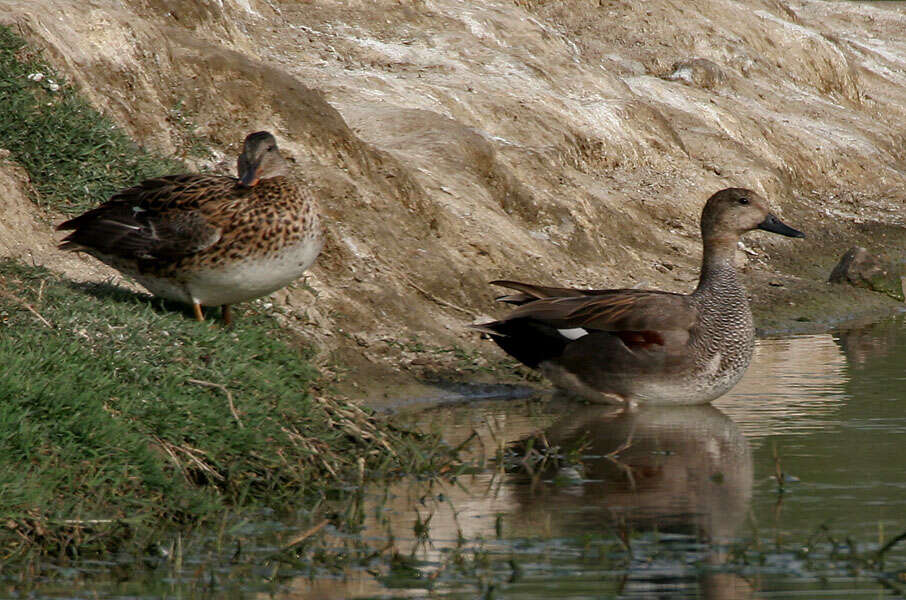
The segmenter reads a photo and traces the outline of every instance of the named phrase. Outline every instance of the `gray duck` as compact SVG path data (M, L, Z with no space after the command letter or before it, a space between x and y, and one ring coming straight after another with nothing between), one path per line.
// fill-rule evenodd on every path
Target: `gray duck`
M595 401L630 404L705 404L729 391L743 375L750 362L754 346L754 324L745 289L738 276L734 261L737 244L742 234L757 229L801 239L805 234L788 226L769 212L766 201L754 191L731 187L711 195L701 214L703 257L698 287L689 295L661 291L629 289L594 290L548 287L511 281L490 282L517 292L497 299L517 306L501 320L472 326L487 334L505 351L529 367L537 368L558 387Z
M291 177L288 163L280 154L274 136L265 131L247 135L237 166L239 177L193 174L173 175L150 179L119 192L98 207L59 225L57 230L71 230L59 246L63 250L84 251L138 281L154 295L192 305L197 320L203 320L202 306L222 306L224 322L231 323L230 305L269 294L300 277L312 265L324 243L318 206L313 194Z

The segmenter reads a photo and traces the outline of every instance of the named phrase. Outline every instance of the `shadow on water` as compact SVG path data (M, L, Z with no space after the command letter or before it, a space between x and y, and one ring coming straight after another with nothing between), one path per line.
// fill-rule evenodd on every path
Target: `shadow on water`
M498 384L488 383L463 383L442 380L431 382L431 395L405 398L394 398L382 403L387 405L374 409L383 414L392 414L402 411L416 411L427 408L435 408L441 406L463 406L470 403L493 399L510 401L530 398L538 395L538 389L526 385L502 383Z

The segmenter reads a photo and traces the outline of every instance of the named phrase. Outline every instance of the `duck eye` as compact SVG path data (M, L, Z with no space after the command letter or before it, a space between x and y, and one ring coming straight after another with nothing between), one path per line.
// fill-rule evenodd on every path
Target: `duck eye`
M740 204L745 205L749 204L749 200L747 197L743 197L738 200Z

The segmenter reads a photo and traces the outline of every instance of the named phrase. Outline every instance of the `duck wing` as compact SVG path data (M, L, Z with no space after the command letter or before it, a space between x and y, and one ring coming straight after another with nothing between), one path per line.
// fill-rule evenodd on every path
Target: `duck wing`
M698 319L698 311L689 301L688 296L666 292L629 289L607 290L577 290L520 284L519 293L528 296L553 292L558 295L533 299L518 299L519 306L502 319L472 327L488 334L505 351L528 366L535 368L545 361L558 360L567 355L578 354L583 361L586 354L603 352L613 358L619 356L632 362L644 355L654 364L683 355L692 330Z
M495 285L518 291L518 293L500 296L495 299L498 301L518 305L524 304L531 301L544 298L569 297L591 295L599 294L609 292L614 290L588 290L569 288L553 287L543 286L507 280L496 280L489 283Z
M565 295L557 297L545 297L527 302L514 309L504 320L527 319L543 323L558 329L568 329L579 328L612 332L636 332L689 331L697 321L698 312L685 295L658 291L621 289L617 290L564 290L563 293L574 292L583 295Z
M128 259L172 259L202 251L221 239L221 228L211 220L207 205L213 200L225 200L244 191L233 177L190 175L176 175L147 180L134 187L120 191L104 204L58 226L56 230L73 230L60 244L61 249L84 249Z

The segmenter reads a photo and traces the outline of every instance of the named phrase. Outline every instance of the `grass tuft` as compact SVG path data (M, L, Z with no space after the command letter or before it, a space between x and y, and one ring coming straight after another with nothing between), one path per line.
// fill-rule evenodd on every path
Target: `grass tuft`
M227 509L298 506L306 501L362 484L367 479L440 469L451 455L429 445L427 438L388 427L360 408L316 394L317 373L272 318L250 308L232 330L216 322L196 323L181 313L161 308L160 301L105 285L78 285L42 268L0 260L0 449L0 544L9 551L33 546L49 553L106 551L162 527L203 524Z
M147 153L141 149L109 119L96 110L40 56L40 52L28 46L25 41L7 26L0 26L0 96L3 100L0 122L0 139L12 158L28 171L38 204L71 215L80 213L96 205L120 189L151 177L184 170L181 162Z

